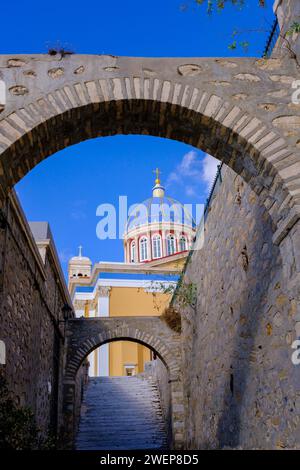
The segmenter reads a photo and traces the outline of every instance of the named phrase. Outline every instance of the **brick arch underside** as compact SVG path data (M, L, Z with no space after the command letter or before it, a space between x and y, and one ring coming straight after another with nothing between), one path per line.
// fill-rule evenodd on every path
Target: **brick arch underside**
M130 328L123 332L119 330L107 330L96 335L82 338L79 344L74 345L69 349L68 354L69 359L66 370L66 380L75 380L78 369L84 360L91 352L104 344L119 341L129 341L138 343L151 349L159 357L166 367L172 380L178 379L180 372L180 366L175 356L175 351L158 338L154 337L148 333L135 328Z
M4 150L0 156L0 179L3 195L28 172L40 162L52 154L69 146L92 138L122 134L141 134L168 138L189 144L214 156L228 165L248 183L257 194L263 195L263 199L276 226L282 217L281 211L291 206L292 197L273 163L286 157L288 153L284 139L270 129L263 126L260 120L246 114L235 105L229 113L229 103L214 95L204 104L198 102L201 98L199 93L192 110L191 104L187 107L162 100L138 99L114 99L107 101L89 103L83 106L75 106L69 97L68 109L61 113L53 103L47 107L40 102L22 109L7 118L7 130L13 129L15 141ZM193 100L194 93L192 92L189 100ZM272 164L268 160L272 155Z

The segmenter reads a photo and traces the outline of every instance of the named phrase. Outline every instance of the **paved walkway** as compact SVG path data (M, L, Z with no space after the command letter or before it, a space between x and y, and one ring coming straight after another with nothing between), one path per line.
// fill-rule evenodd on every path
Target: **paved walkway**
M80 422L76 442L76 450L113 450L162 449L166 448L166 431L162 415L158 390L154 383L139 377L103 377L99 378L90 378L83 400Z

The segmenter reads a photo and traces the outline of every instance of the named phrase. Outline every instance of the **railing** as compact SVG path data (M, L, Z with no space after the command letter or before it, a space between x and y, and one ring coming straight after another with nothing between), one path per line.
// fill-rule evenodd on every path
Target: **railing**
M280 34L280 29L277 17L273 23L271 31L269 36L263 53L263 57L268 59L271 55Z
M208 197L206 201L202 218L200 221L199 225L198 225L195 237L194 246L196 245L197 241L197 237L203 233L205 224L209 211L211 205L222 183L222 170L225 166L223 162L219 164L217 168L217 172L215 177ZM193 246L188 255L184 269L183 273L184 272L193 251Z
M217 172L210 191L208 198L207 198L204 210L204 219L206 219L208 212L210 206L216 194L218 189L220 186L222 182L222 169L224 164L222 163L218 165L217 170Z
M202 218L198 226L196 233L195 240L199 232L204 229L204 225L211 205L222 183L222 168L225 167L223 162L218 165L217 172L210 191L208 198L207 198ZM188 254L181 275L181 279L185 272L191 257L193 253L193 246ZM170 304L173 305L175 300L176 294L179 288L179 282L177 285L172 296Z

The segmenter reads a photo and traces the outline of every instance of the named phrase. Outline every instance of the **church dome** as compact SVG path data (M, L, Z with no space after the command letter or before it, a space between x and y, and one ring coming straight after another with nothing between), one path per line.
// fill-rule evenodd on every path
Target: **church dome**
M155 181L155 185L152 190L152 196L141 203L137 204L129 214L126 227L126 234L142 226L156 223L181 224L195 229L196 225L190 213L183 204L171 197L165 195L165 189L161 184L160 180L157 173L157 177Z
M124 249L125 261L129 263L134 263L147 262L175 256L186 254L190 248L195 235L196 224L189 210L183 204L171 197L165 195L165 189L162 185L159 176L159 170L156 168L156 178L154 187L152 189L152 196L141 203L133 206L130 211L124 235Z

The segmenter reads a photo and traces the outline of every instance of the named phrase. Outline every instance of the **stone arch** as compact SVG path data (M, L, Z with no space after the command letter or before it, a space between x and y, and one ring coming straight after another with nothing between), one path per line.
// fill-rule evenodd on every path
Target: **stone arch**
M106 343L123 340L136 342L145 346L154 351L164 364L168 371L172 406L172 445L177 448L181 448L183 444L184 434L183 396L181 372L181 364L180 335L174 332L158 317L98 317L94 318L69 320L67 328L67 352L64 379L64 403L63 407L64 417L64 427L63 438L65 447L72 447L76 429L76 375L84 359L95 349Z
M134 59L109 56L74 56L54 60L48 56L23 57L0 57L1 72L8 89L8 100L0 119L0 182L3 195L30 170L43 159L67 146L95 137L119 134L149 134L181 141L208 152L223 161L244 178L258 194L263 194L265 203L277 227L286 220L292 206L298 215L297 203L300 192L300 181L299 148L297 144L297 128L300 118L298 108L289 116L283 115L283 104L290 102L289 89L297 74L293 62L276 59L261 60L251 59ZM279 73L284 68L285 75Z
M80 340L80 347L77 348L72 352L66 368L66 380L70 380L74 379L79 368L83 361L91 352L104 344L116 341L130 341L135 342L147 347L157 354L168 370L170 374L170 380L177 380L180 373L180 365L177 358L174 355L174 351L169 347L167 343L158 338L154 338L153 336L146 332L136 328L126 328L126 332L123 328L116 327L102 332L96 335Z

